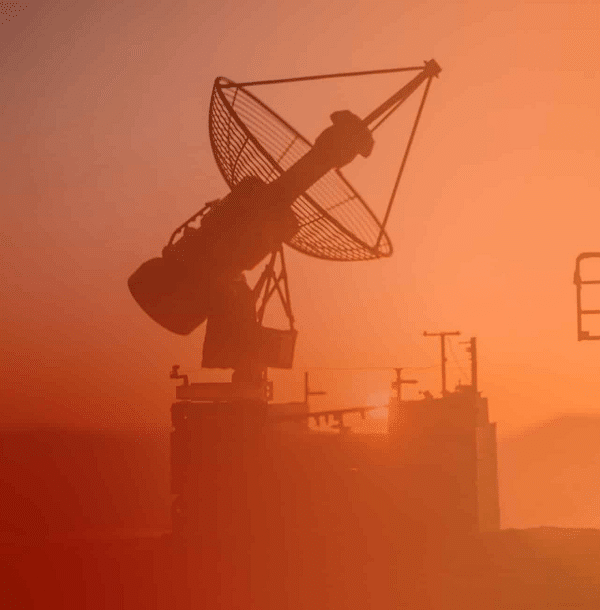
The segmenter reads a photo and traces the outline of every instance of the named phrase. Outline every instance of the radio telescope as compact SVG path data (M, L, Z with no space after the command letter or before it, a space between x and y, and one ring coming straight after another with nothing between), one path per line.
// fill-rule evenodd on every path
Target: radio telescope
M186 336L207 320L202 365L207 368L234 368L233 382L257 382L264 380L266 367L291 368L296 336L291 308L283 244L311 256L332 261L364 261L392 255L392 245L385 228L431 82L442 70L434 59L421 66L245 83L237 83L222 77L215 79L209 113L210 142L217 166L231 190L224 198L210 202L175 230L160 256L144 263L129 277L128 286L135 300L149 316L169 331ZM415 70L417 75L363 119L347 110L331 113L332 124L320 134L313 145L247 89L252 86ZM366 203L339 171L359 154L368 158L374 145L373 132L423 83L424 91L383 220L379 221ZM289 330L270 329L262 325L266 305L273 296L279 297L289 322ZM268 260L256 285L250 288L243 274Z

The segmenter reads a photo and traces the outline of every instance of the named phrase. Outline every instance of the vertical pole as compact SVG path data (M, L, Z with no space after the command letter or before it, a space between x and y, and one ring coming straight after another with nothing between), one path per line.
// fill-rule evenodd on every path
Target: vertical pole
M582 322L581 291L581 283L577 269L576 274L576 294L577 316L577 336L579 342L583 337L582 329Z
M436 336L440 336L441 354L441 364L442 386L442 396L447 396L446 383L446 367L445 344L445 337L451 335L453 336L460 335L460 331L433 333L431 333L424 331L423 335L427 337Z
M396 397L399 404L402 400L401 393L401 389L403 384L415 384L419 382L417 380L409 379L402 379L402 368L395 368L396 376L396 381L392 383L392 388L396 390Z
M478 392L478 380L477 357L477 342L476 337L471 337L470 341L471 363L471 384L474 392Z
M308 412L308 402L309 396L321 396L326 395L326 391L311 391L309 384L309 375L308 371L305 371L304 378L304 403Z
M388 423L388 430L399 430L406 421L406 414L404 410L405 405L402 400L402 384L415 384L419 381L412 379L402 379L402 368L395 368L396 380L391 384L392 388L396 390L396 398L395 405L391 401Z
M395 385L397 392L397 398L399 404L401 401L401 385L402 381L401 378L401 374L402 368L397 368L395 369L396 373L396 385Z
M308 406L309 388L309 375L308 371L305 371L304 376L304 402L306 406Z
M442 396L445 396L447 392L446 387L446 366L445 345L445 333L440 333L441 353L441 366L442 388Z

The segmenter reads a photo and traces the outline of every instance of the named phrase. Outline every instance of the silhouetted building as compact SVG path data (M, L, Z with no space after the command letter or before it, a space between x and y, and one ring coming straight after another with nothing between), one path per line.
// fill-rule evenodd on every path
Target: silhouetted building
M173 404L172 469L172 491L176 496L173 515L174 540L181 542L181 574L185 575L178 607L260 608L264 609L325 607L331 610L393 607L430 608L420 591L419 579L426 579L426 559L438 545L475 532L499 528L494 425L488 422L487 401L470 387L462 387L442 398L406 401L390 406L389 433L376 435L323 433L306 427L279 424L284 406L248 401L213 403L184 400ZM297 410L300 402L289 405Z
M390 409L389 429L391 460L413 477L422 501L421 511L429 516L431 528L435 524L446 531L459 533L498 530L500 526L498 491L495 423L489 423L487 398L483 397L470 386L458 386L456 391L441 398L426 396L423 400L403 401Z

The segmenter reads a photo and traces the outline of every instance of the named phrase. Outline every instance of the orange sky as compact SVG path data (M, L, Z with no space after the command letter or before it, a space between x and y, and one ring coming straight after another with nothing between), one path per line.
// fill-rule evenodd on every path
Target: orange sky
M440 390L438 354L438 341L421 337L423 331L456 330L479 339L480 383L502 435L564 413L600 412L600 342L576 343L574 260L580 251L600 251L599 161L600 5L597 1L480 2L374 2L311 1L111 3L98 2L34 2L0 28L0 186L2 209L0 339L2 343L1 424L36 422L97 427L167 425L174 392L167 373L175 361L199 380L219 377L199 372L202 332L184 338L169 334L144 315L127 292L126 278L145 260L159 254L172 230L207 201L227 193L210 151L206 118L212 82L217 75L246 80L412 65L434 57L444 69L433 85L388 228L396 252L391 259L355 264L328 263L290 252L288 259L293 302L299 334L294 372L277 373L276 399L300 398L305 367L403 367L421 383L405 394L414 398L418 389ZM312 140L327 124L330 111L348 108L363 116L407 80L400 75L305 85L288 85L254 91ZM382 212L398 161L398 135L413 118L408 104L378 133L373 158L358 161L346 172L378 214ZM360 403L388 389L391 373L348 374L314 370L313 381L331 394L314 405ZM462 373L449 353L449 385L468 380L468 358L456 339L451 340Z

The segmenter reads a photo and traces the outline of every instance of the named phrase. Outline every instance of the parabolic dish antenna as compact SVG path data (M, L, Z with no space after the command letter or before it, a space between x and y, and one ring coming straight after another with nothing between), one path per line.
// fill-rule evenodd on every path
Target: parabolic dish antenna
M246 177L256 177L267 183L272 182L292 166L312 148L310 142L260 100L240 85L222 77L216 79L212 93L209 116L210 140L214 156L222 176L231 189ZM365 202L338 169L327 172L290 206L301 228L286 244L299 251L318 258L335 261L361 261L391 256L392 244L377 218Z
M174 231L161 257L146 261L127 280L133 297L148 315L168 330L185 336L208 319L202 366L218 368L271 367L288 368L291 364L295 334L288 291L282 243L314 257L334 261L365 261L392 255L392 246L385 229L431 81L442 70L434 59L422 66L243 83L219 77L213 87L209 116L210 141L217 165L231 191L225 198L210 202ZM345 109L331 113L332 125L324 130L312 145L282 118L247 90L249 86L415 70L417 75L363 119ZM383 219L379 221L359 194L348 183L339 170L359 155L369 157L374 143L372 133L425 82L425 88ZM288 330L271 329L261 326L265 305L274 294L279 296L290 325ZM249 287L243 274L272 255L254 289ZM277 257L280 262L279 272L274 269Z

